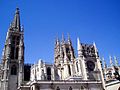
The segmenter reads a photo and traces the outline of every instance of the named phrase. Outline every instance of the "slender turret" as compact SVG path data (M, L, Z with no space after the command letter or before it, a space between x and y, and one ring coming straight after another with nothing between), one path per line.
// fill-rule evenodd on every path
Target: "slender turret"
M80 42L79 38L77 38L77 44L78 56L82 56L82 46Z

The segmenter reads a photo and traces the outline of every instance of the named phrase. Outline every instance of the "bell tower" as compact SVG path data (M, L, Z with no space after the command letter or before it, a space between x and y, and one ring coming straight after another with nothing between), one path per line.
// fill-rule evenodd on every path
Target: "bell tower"
M2 55L2 64L3 68L2 70L3 72L2 77L1 90L17 90L17 87L20 86L23 80L24 72L24 34L23 36L24 31L23 27L20 26L20 19L19 8L16 8L16 10L15 14L14 19L11 24L9 29L8 30L6 38L5 44Z

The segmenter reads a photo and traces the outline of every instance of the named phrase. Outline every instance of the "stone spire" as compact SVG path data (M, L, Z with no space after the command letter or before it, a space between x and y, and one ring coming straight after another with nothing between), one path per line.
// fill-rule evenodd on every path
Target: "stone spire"
M109 55L110 63L111 68L113 65L112 57L110 56Z
M69 33L68 34L68 44L71 44L71 41Z
M57 46L60 45L59 38L57 36L56 40L56 44Z
M114 56L115 66L119 66L118 61L116 56Z
M98 54L98 50L94 41L93 44L95 50L95 54L98 58L99 57Z
M102 67L107 68L107 65L105 60L103 56L102 58L102 62L103 60L104 66Z
M65 43L64 34L62 34L62 44L64 44Z
M15 17L14 15L14 20L13 20L11 25L10 28L15 28L12 30L19 31L20 31L20 19L19 8L16 8Z
M77 44L78 56L81 56L82 54L82 46L80 42L79 38L77 38Z
M24 32L23 27L21 32L20 23L20 19L19 10L17 7L15 14L14 19L11 24L9 29L8 30L6 38L5 46L3 50L3 63L4 61L3 66L4 71L3 73L4 81L1 83L3 84L1 88L3 88L0 90L8 90L9 87L9 90L16 90L18 86L20 86L22 83L24 79L24 37L23 30ZM14 81L14 83L10 83L13 81ZM14 74L14 79L13 77Z

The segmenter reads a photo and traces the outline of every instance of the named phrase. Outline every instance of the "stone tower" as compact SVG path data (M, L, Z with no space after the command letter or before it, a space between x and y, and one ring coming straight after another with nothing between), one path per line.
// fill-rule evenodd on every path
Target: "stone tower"
M102 64L98 54L98 50L95 43L91 44L86 44L80 43L79 37L78 39L78 46L77 44L78 48L78 61L82 63L81 64L82 76L84 80L101 80L104 88L105 88L104 78L103 80L104 77L103 76L102 68Z
M71 40L69 35L68 34L68 38L66 42L63 35L62 34L62 39L61 44L58 38L56 41L55 46L55 52L54 56L55 54L54 58L55 62L55 66L57 67L60 80L62 79L66 79L71 76L73 76L75 72L73 71L75 71L74 68L75 70L74 65L75 58L74 51Z
M11 24L9 29L8 30L7 34L4 48L2 54L2 75L1 84L1 88L0 90L17 90L17 87L21 85L24 78L23 75L24 77L24 37L23 33L24 33L23 27L20 26L20 17L19 10L17 7L15 14L14 19Z
M80 42L79 37L77 40L77 44L78 56L75 57L74 50L72 44L72 42L68 34L68 39L66 42L63 36L62 37L62 42L60 43L59 39L56 40L55 47L55 55L54 57L55 61L55 65L57 69L59 78L61 80L79 80L98 81L98 80L102 81L103 85L104 88L105 86L103 77L101 61L99 57L97 48L95 44L96 43L90 44L85 44Z

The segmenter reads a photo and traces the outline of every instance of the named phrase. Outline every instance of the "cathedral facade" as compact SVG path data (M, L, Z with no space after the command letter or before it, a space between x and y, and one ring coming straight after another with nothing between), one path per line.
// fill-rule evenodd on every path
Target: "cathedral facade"
M4 48L2 54L2 61L0 65L0 90L105 90L106 87L104 75L108 75L106 70L105 74L102 67L102 65L98 52L97 48L95 44L96 43L90 44L85 44L80 42L79 38L77 38L77 56L75 56L74 49L72 45L72 42L69 35L67 40L66 41L63 35L61 41L57 38L55 42L54 55L54 62L53 64L47 63L44 61L40 59L36 64L28 65L24 63L24 29L25 28L21 27L20 20L20 13L18 8L17 7L15 14L14 19L9 28L7 34Z

